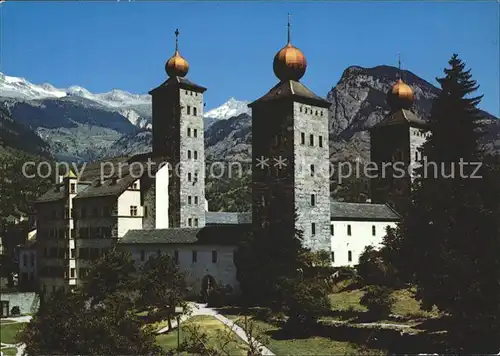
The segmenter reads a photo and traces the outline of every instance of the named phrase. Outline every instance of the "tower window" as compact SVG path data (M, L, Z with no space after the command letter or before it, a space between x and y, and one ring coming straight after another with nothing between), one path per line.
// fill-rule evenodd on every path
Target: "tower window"
M196 116L197 114L197 108L195 107L193 107L193 115Z
M195 263L197 262L197 251L193 250L192 253L192 262Z
M190 115L191 113L191 108L188 104L187 109L187 115Z
M198 196L195 196L194 199L194 204L197 205L198 203Z
M335 262L335 255L333 251L331 253L331 262Z
M319 143L318 141L319 147L323 147L323 137L321 136L319 136Z
M311 223L311 235L315 235L316 231L316 227L315 223Z
M323 117L323 110L320 111L320 116Z
M310 136L309 142L310 146L314 146L314 136L312 133Z
M130 215L133 216L137 216L137 206L130 206Z
M197 160L198 158L198 153L195 149L194 154L194 159Z
M70 186L70 193L73 194L76 192L76 185L75 183L71 183Z
M197 227L198 227L198 218L194 218L194 226Z
M300 111L302 114L303 110L303 107L301 105L300 107Z
M332 237L334 234L334 226L332 223L330 226L330 231Z
M187 136L190 137L191 135L191 128L187 128Z
M315 174L315 167L312 163L310 166L310 174L312 178Z
M193 129L193 135L196 139L197 135L197 129Z
M315 116L318 116L318 110L315 111Z
M311 194L311 206L315 206L316 200L315 198L315 194Z
M347 235L350 236L351 236L351 231L352 233L351 229L351 225L347 225Z
M304 145L305 143L305 133L301 132L301 144Z
M192 227L192 218L188 218L188 226L191 227Z
M213 250L215 251L212 251L212 263L216 263L217 261L217 251Z
M189 150L188 149L187 154L188 159L191 159L191 150Z
M188 182L191 182L192 178L192 174L190 173L188 173L187 176Z
M376 229L375 225L372 225L372 236L375 236L376 234Z
M418 161L418 152L415 152L415 161Z
M190 195L189 197L188 195L188 205L191 205L191 200L192 200Z
M352 251L349 250L348 253L348 262L352 262Z

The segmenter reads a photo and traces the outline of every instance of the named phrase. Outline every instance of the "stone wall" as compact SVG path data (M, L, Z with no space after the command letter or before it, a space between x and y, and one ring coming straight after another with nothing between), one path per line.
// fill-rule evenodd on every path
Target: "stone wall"
M181 172L187 173L180 176L180 227L201 227L205 225L205 210L204 206L205 188L205 164L204 141L203 101L203 94L189 90L184 89L180 89L180 103L181 107L180 124L180 146ZM191 173L191 181L189 181L187 174Z
M31 292L21 293L23 292L19 292L3 293L3 291L0 295L0 299L2 306L5 302L9 302L9 314L10 316L13 307L18 306L20 310L20 314L31 314L36 313L39 307L40 300L38 294Z
M295 189L294 198L298 216L297 225L303 232L304 245L313 250L330 250L330 196L329 165L329 144L328 109L295 102L293 106L293 122L294 136L293 141L294 155L294 183Z

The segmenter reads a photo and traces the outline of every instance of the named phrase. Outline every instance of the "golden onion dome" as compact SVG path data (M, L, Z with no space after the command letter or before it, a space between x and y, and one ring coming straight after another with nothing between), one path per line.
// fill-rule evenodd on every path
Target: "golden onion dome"
M299 81L305 73L307 66L307 61L303 53L297 48L292 45L290 39L290 15L289 13L288 28L288 44L284 47L275 55L273 63L273 69L275 74L280 81L291 80Z
M166 62L165 66L165 70L169 77L173 77L177 76L179 77L183 77L187 75L189 69L189 65L187 61L181 56L180 55L178 51L176 50L173 56Z
M278 79L282 81L289 80L293 80L297 81L301 79L305 73L307 66L307 61L303 53L299 49L295 47L289 43L276 54L274 58L273 67L274 72Z
M179 32L176 28L175 34L176 38L175 51L174 55L166 62L165 66L165 70L169 77L173 77L177 76L179 77L183 77L187 74L189 69L189 65L187 61L179 54L178 47L178 38Z
M408 109L412 106L414 99L414 94L412 89L405 83L400 79L398 80L387 93L387 102L392 110L404 109Z

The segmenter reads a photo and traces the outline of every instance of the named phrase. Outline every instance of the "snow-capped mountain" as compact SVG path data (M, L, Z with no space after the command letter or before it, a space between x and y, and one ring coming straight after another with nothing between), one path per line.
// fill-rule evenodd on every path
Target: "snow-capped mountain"
M216 108L208 111L204 115L205 118L210 118L218 120L226 120L244 113L249 115L251 112L249 107L248 109L248 101L239 101L232 97L227 102Z
M29 100L47 98L60 98L66 96L67 94L65 90L58 89L49 84L35 85L23 78L7 76L0 72L0 96L14 98Z
M61 98L70 96L83 98L97 103L106 107L113 108L128 106L143 105L150 105L151 99L149 95L144 95L134 94L124 91L116 89L103 93L92 93L86 89L79 86L71 86L65 89L56 88L50 84L46 83L40 85L34 84L23 78L8 76L0 72L0 97L7 98L13 98L27 100L35 100Z

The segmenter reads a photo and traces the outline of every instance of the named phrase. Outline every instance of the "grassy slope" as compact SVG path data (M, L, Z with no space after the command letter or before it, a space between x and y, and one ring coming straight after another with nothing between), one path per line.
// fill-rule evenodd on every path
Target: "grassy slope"
M11 344L17 343L16 342L15 337L19 331L23 329L25 327L26 323L12 323L10 324L2 324L0 327L0 338L2 343Z
M264 342L269 349L277 355L358 355L363 353L351 343L344 341L335 340L332 338L317 336L312 336L307 338L297 339L293 339L288 337L281 331L279 327L263 321L251 318L259 332L268 340ZM374 349L366 350L371 355L386 355L385 351ZM239 324L242 323L240 315L224 315Z
M343 281L338 286L338 292L330 294L329 297L332 305L333 319L349 320L362 319L368 309L360 304L360 299L365 293L364 288L357 288L349 281ZM414 297L414 291L407 289L395 290L391 295L396 299L391 312L403 318L406 322L411 324L412 319L431 318L439 316L438 312L427 312L420 309L420 304Z
M183 324L194 323L200 326L202 331L207 333L210 341L210 346L217 347L218 331L223 332L226 327L218 320L211 316L194 316ZM157 336L157 344L166 350L177 349L177 329L173 330L174 331ZM230 355L246 355L246 350L243 341L233 334L233 341L229 348ZM188 336L188 331L181 325L181 344L184 337Z

